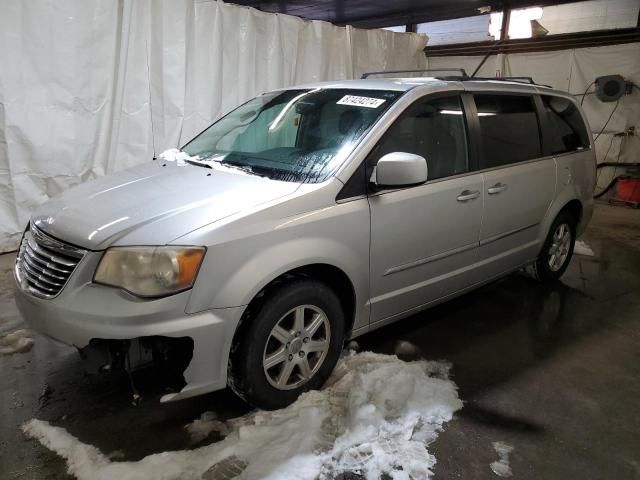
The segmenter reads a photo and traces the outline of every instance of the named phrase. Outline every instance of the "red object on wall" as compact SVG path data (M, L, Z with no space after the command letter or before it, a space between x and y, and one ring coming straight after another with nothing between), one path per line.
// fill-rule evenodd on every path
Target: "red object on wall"
M640 203L640 179L619 179L616 186L617 192L617 199L628 202Z

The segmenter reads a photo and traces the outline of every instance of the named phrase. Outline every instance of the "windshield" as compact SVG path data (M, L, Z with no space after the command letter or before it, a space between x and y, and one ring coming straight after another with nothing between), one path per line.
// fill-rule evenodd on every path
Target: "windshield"
M342 163L361 137L381 115L403 93L394 91L339 89L292 90L273 92L256 97L223 117L184 146L182 150L189 155L203 161L217 162L242 168L248 172L279 180L316 183L328 178Z

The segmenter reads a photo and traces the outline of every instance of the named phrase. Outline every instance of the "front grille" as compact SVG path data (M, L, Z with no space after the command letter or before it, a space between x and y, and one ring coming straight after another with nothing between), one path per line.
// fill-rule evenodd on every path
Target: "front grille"
M46 298L52 298L60 293L77 265L84 255L85 251L62 242L49 236L33 225L24 234L16 262L16 276L21 288L39 297Z

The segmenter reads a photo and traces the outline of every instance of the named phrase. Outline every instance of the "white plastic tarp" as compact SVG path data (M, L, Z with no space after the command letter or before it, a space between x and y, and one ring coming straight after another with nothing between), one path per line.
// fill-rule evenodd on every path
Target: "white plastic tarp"
M55 194L87 179L150 160L153 153L184 143L224 113L252 96L272 89L312 81L358 78L363 71L424 67L425 36L377 30L361 30L283 15L276 15L214 1L174 0L67 0L63 1L33 0L26 2L3 2L0 17L0 239L0 252L15 248L32 209Z
M612 74L619 74L640 86L640 42L618 45L547 52L500 55L490 57L476 75L482 77L495 77L497 73L507 76L531 76L536 82L576 94L580 100L589 86L592 93L594 89L592 83L597 77ZM599 162L640 162L640 136L627 136L615 135L626 131L632 126L640 132L640 91L634 88L634 92L621 98L617 107L615 103L603 103L593 94L587 95L582 104L595 137L602 131L596 142L596 155ZM433 57L428 59L429 68L462 67L470 74L477 68L483 57L476 56L452 57ZM604 188L616 174L622 173L621 169L606 168L599 171L598 178L598 190ZM615 112L604 129L606 123L614 108Z

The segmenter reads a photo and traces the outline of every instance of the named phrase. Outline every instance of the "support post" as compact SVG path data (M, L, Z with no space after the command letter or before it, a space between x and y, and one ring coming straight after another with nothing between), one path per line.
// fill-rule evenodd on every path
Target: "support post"
M510 20L511 10L509 6L509 3L505 1L504 3L503 12L502 22L500 36L500 40L508 40L508 31Z

